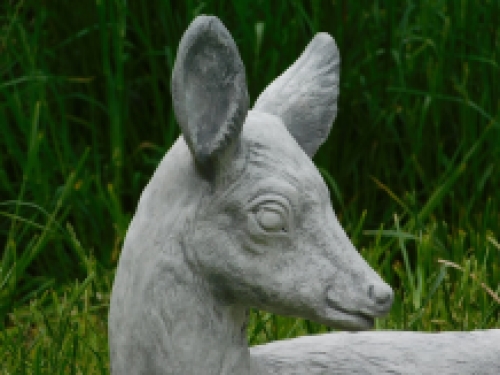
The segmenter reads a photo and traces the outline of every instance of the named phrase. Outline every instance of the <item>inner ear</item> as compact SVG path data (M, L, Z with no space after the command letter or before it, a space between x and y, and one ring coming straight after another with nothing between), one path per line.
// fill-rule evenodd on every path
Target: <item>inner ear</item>
M218 18L211 16L199 16L191 24L181 39L172 75L172 94L175 115L187 144L199 167L205 172L212 170L221 157L237 143L249 106L249 100L244 66L234 40Z

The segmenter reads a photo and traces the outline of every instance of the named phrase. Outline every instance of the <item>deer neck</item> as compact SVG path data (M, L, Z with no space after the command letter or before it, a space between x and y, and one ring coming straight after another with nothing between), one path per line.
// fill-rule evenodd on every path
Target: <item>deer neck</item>
M171 311L167 311L162 315L170 317L172 325L170 343L171 352L167 356L175 362L180 373L202 374L222 374L255 375L261 373L252 362L247 341L248 310L244 307L228 303L217 297L209 289L205 281L197 278L194 273L186 270L182 278L189 277L191 282L177 284L176 289L169 292L170 296L175 296L175 300L165 301Z

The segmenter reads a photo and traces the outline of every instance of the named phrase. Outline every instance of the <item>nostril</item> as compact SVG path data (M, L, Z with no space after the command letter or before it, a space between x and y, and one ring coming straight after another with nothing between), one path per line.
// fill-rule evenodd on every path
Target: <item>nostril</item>
M384 283L376 285L370 285L368 292L370 298L378 305L391 305L393 297L393 292L391 287Z

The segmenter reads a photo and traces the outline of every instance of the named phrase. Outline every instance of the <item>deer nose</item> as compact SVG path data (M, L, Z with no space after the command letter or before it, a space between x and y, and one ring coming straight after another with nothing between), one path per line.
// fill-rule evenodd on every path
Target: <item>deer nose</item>
M393 291L391 287L387 284L382 282L382 283L373 284L369 286L368 294L371 300L373 300L378 308L384 311L388 311L392 304L393 300Z

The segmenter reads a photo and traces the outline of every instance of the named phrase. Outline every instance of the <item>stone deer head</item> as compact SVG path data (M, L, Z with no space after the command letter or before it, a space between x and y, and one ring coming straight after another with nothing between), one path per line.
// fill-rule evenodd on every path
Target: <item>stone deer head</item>
M333 211L327 187L311 158L326 139L336 114L339 79L339 53L332 38L323 32L315 36L298 60L263 92L250 111L244 66L234 40L216 17L200 16L193 21L181 40L172 76L172 92L175 114L183 134L167 153L142 195L124 244L112 293L109 327L112 373L185 374L249 373L252 367L246 342L247 309L254 307L274 313L307 318L330 326L351 330L371 329L375 318L387 313L392 303L393 291L360 256L341 227Z

